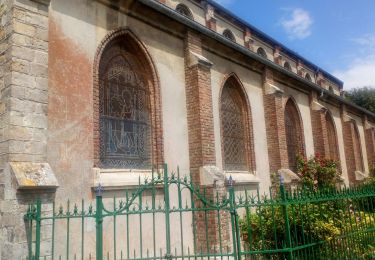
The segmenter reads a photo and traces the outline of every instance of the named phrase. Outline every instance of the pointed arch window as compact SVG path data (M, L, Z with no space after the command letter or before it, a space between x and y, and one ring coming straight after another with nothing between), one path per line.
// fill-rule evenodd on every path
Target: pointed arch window
M306 73L305 78L307 80L311 82L312 82L312 78L310 74L308 73Z
M158 113L159 101L159 92L154 79L154 71L148 57L143 48L131 34L120 31L121 35L108 42L102 52L100 57L98 71L98 102L99 106L98 113L99 134L98 164L101 168L144 169L151 169L152 165L161 163L162 157L162 148L160 150L161 120L155 121L154 118L161 118Z
M286 140L288 157L289 169L295 172L297 171L297 164L296 157L301 154L303 154L303 149L304 149L302 137L302 126L300 117L296 105L290 98L286 104L284 112L285 128Z
M353 145L355 161L355 167L356 171L364 172L363 159L361 146L360 137L359 133L358 128L355 122L352 122L351 127L352 127L353 139Z
M332 116L327 112L325 116L327 133L328 147L328 152L327 157L332 160L337 161L338 161L339 157L338 154L337 137L334 122Z
M226 82L223 88L220 101L221 115L222 140L223 162L223 168L227 171L243 171L254 170L255 163L252 140L252 129L249 121L250 112L243 92L238 82L231 77Z

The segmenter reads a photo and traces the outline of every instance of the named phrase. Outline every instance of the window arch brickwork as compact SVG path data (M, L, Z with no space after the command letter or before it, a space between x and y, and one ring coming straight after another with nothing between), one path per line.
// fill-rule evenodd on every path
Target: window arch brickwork
M284 64L284 68L288 70L288 71L292 71L292 68L289 62L285 62Z
M268 58L267 55L266 51L261 47L260 46L257 50L257 54L261 56L262 57L267 59Z
M344 139L345 153L348 175L350 184L356 184L357 180L355 172L360 170L363 174L364 167L363 162L363 157L362 153L360 136L359 134L357 125L354 119L347 119L343 118L344 124L343 129Z
M251 121L251 110L246 95L240 82L235 75L231 75L225 82L222 91L220 101L222 144L222 148L223 166L224 170L237 170L242 171L255 170L255 158L253 144L253 137Z
M234 42L236 42L234 34L228 29L225 29L223 32L223 36L228 39Z
M326 131L327 139L327 158L333 160L338 161L339 159L338 153L337 136L335 125L332 117L328 110L325 114Z
M369 168L374 167L375 165L375 130L373 127L369 127L365 132L366 138L366 148L368 160Z
M162 127L160 90L156 73L151 59L142 43L125 27L111 32L105 38L100 45L95 59L93 96L94 100L94 167L115 168L132 168L149 169L154 166L160 165L163 161L163 150Z
M304 154L303 136L302 131L302 124L298 110L293 100L289 98L285 106L284 114L285 130L287 150L288 157L289 169L296 172L297 168L296 156L300 154Z
M314 110L312 107L312 118L311 116L312 123L312 127L314 142L314 146L315 154L319 155L325 158L330 159L337 161L339 160L338 146L337 135L335 124L332 116L329 110L322 108L324 109Z
M181 14L189 18L190 19L194 20L194 19L193 15L191 11L186 5L182 4L178 4L176 7L176 11Z
M352 123L351 128L352 126L353 138L353 146L355 161L355 169L358 171L364 172L363 161L363 160L360 137L357 125L354 123Z

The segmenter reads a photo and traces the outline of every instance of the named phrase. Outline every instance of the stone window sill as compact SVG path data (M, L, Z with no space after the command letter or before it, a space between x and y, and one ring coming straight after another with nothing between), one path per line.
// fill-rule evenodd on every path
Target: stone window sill
M235 186L242 185L252 185L256 184L256 185L260 183L260 179L257 177L255 173L247 171L224 171L225 178L228 180L230 177L231 176Z
M94 176L94 180L93 187L97 187L100 184L103 188L103 190L110 190L133 189L137 188L140 184L144 184L145 180L151 180L153 175L152 170L144 169L145 170L133 169L109 169L93 168ZM158 176L157 175L157 171L154 171L154 177Z

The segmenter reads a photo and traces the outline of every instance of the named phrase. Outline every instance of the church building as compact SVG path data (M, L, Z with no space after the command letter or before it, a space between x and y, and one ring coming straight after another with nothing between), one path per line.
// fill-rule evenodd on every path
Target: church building
M95 188L100 185L103 189L103 197L121 197L123 189L132 189L167 164L170 171L178 170L182 174L192 175L193 183L225 192L225 183L230 177L237 189L268 191L273 174L281 175L285 182L299 181L296 155L310 158L316 154L339 162L343 186L353 186L364 180L375 165L375 114L349 102L343 95L343 82L224 8L212 0L1 0L0 6L0 259L24 259L28 251L23 215L26 211L27 205L38 197L52 210L52 203L65 203L67 199L78 202L95 198Z

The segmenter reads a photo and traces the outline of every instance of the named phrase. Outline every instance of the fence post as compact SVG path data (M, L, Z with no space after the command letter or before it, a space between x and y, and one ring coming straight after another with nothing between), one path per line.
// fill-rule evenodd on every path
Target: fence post
M164 174L163 178L164 184L164 189L165 209L165 215L166 235L166 259L171 259L171 254L170 235L170 210L169 191L169 186L168 173L168 169L167 164L164 164Z
M235 206L235 196L232 176L230 176L228 181L229 191L230 209L231 219L232 233L233 245L233 249L234 259L240 259L240 244L239 233L238 222L238 218Z
M38 198L36 204L36 231L35 251L35 259L39 260L40 256L40 248L41 230L41 200L42 199Z
M294 252L290 251L292 247L291 237L290 230L290 226L288 214L288 204L284 183L283 177L280 176L280 190L282 202L282 206L283 214L285 225L285 232L286 246L289 250L287 254L287 258L288 260L292 260L293 258L293 253Z
M103 187L99 184L97 188L96 189L96 210L95 214L96 226L96 259L99 260L103 260L103 225L102 227L103 221L103 215L102 217L103 212L102 195Z

